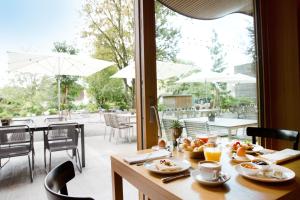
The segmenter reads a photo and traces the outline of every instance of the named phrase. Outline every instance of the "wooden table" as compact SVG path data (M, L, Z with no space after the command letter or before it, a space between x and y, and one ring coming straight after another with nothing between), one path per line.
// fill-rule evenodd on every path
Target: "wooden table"
M233 130L237 130L239 128L244 128L251 126L257 126L257 120L245 119L226 118L215 118L215 121L208 121L208 118L206 117L201 117L199 118L191 118L181 119L182 121L186 120L185 121L203 122L207 122L209 126L221 128L224 128L228 130L228 136L229 138L233 135L231 134Z
M143 166L130 165L124 162L121 155L115 155L111 156L112 182L114 200L123 200L123 192L122 179L125 179L137 188L140 192L144 194L152 200L174 200L185 199L189 200L204 199L231 199L229 200L236 199L242 200L253 199L257 200L266 199L299 199L300 191L300 159L282 165L295 171L296 175L295 179L290 181L279 183L266 183L250 180L238 175L234 168L235 164L230 161L230 156L223 152L222 159L222 170L225 171L231 175L231 179L223 185L218 187L210 187L201 185L194 181L192 177L185 178L166 184L162 183L161 180L162 176L148 172ZM180 159L186 159L184 153L175 152L174 156ZM188 159L191 163L195 169L199 160ZM146 150L144 151L140 151L137 153L144 153L152 150Z

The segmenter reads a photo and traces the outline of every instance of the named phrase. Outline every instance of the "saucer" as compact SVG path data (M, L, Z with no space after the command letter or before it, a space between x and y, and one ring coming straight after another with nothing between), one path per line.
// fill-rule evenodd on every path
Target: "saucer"
M201 184L209 186L218 186L223 184L228 181L231 177L228 173L222 172L221 173L220 178L219 176L218 180L211 181L203 179L201 175L199 170L196 170L191 173L191 174L194 179Z

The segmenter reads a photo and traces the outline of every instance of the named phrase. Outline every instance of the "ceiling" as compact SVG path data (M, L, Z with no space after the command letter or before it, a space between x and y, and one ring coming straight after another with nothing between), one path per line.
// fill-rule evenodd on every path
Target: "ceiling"
M188 17L204 20L217 19L233 13L242 13L252 15L253 9L253 0L183 0L185 1L179 0L157 0L161 3L172 10Z

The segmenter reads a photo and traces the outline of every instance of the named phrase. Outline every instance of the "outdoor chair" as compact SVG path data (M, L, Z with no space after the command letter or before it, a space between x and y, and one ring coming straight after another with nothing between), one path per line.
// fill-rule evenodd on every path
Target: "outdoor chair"
M124 123L124 121L120 121L120 119L122 118L118 117L118 115L114 113L110 115L110 117L111 127L113 128L112 133L110 136L109 142L110 140L111 142L111 137L114 136L115 136L115 131L118 130L118 134L116 142L118 142L120 139L122 135L121 136L121 131L127 129L128 131L128 135L129 137L130 129L131 127L132 129L132 126Z
M11 125L30 125L34 124L34 121L31 119L14 119L12 120L11 121Z
M177 120L175 119L169 119L166 118L162 119L162 121L163 127L165 135L165 136L168 141L172 141L172 133L170 129L171 126L174 120Z
M107 127L113 128L111 126L111 122L110 117L111 113L104 113L105 128L104 139L105 139L107 132ZM111 131L112 133L112 130Z
M47 123L53 123L66 121L68 120L64 117L48 117L50 118L45 118L44 122Z
M14 157L23 156L28 156L28 160L30 175L30 179L32 183L33 179L34 161L33 139L33 134L30 130L29 126L25 125L17 125L15 126L4 126L0 127L0 169L2 168L9 162L10 158ZM1 163L1 159L9 159L2 165ZM30 157L30 153L32 153L31 160Z
M44 163L45 169L47 172L46 154L46 150L50 151L49 152L49 164L48 168L50 172L51 168L51 156L52 152L62 151L66 150L68 155L72 160L75 156L75 159L76 165L81 174L82 168L80 158L77 146L78 146L78 137L80 130L77 123L62 123L60 124L50 124L48 127L47 131L44 131ZM72 150L72 157L68 154L68 150Z
M75 177L75 173L73 164L71 161L67 161L57 166L48 173L45 179L44 184L48 200L93 200L92 198L86 197L74 197L68 196L68 194L67 183Z
M184 121L184 123L186 130L187 136L190 137L194 138L197 136L195 135L202 134L209 134L209 126L207 122L202 122L188 121Z
M247 127L246 132L248 136L252 136L252 143L255 144L256 144L256 137L266 138L270 138L283 140L290 141L293 143L293 149L298 150L299 142L299 132L297 131L288 130L278 129L267 128L251 127Z

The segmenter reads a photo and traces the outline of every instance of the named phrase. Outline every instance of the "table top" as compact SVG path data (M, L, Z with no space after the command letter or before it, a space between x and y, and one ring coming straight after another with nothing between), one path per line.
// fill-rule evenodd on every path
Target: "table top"
M124 114L118 114L116 115L124 117L135 118L136 116L136 114L126 113L122 113Z
M165 199L187 199L191 200L196 199L254 199L277 199L283 197L287 197L287 195L299 195L300 181L300 159L292 161L282 165L292 170L296 173L296 177L293 180L281 183L267 183L259 182L247 179L239 175L234 168L235 163L232 162L229 155L223 152L221 161L222 165L222 170L230 174L231 175L231 179L223 185L218 187L210 187L201 185L198 183L191 177L180 179L167 184L162 183L161 179L163 176L151 173L142 166L132 165L125 163L120 155L115 155L111 157L112 161L112 168L116 165L122 168L126 171L127 170L126 174L130 172L130 177L137 177L141 183L143 182L149 184ZM176 158L189 160L193 168L197 168L197 164L200 160L191 159L187 158L184 153L175 152L174 155ZM137 153L144 153L152 150L145 150L144 151L140 151Z
M207 121L210 126L216 126L229 128L234 127L250 125L254 125L257 124L257 120L248 119L244 119L226 118L220 118L216 117L215 120L216 121L208 121L208 118L206 117L201 117L197 118L186 118L181 120L192 121L206 122Z

